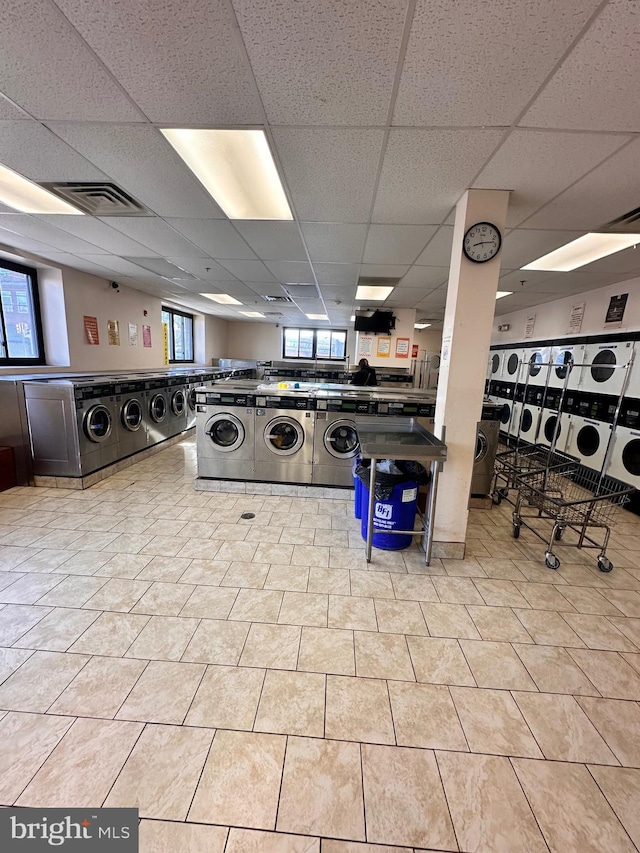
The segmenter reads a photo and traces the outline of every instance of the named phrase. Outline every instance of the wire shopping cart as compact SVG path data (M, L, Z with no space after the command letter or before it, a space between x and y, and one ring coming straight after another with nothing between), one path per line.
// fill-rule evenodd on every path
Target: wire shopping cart
M563 538L567 530L573 531L579 539L576 543L562 543L580 548L597 548L600 552L597 559L598 569L603 572L610 572L614 565L605 555L611 531L621 508L628 502L635 489L622 482L594 471L590 477L581 471L578 481L573 470L543 469L538 471L520 472L517 476L518 494L513 515L513 535L517 539L523 526L530 530L548 546L545 552L545 564L552 569L559 569L560 561L553 549ZM547 535L533 526L533 519L547 523ZM604 531L602 542L598 541L587 532L599 528Z
M571 473L576 471L580 463L579 458L557 451L551 451L550 447L542 444L536 444L512 449L498 453L495 459L492 499L495 504L500 504L503 499L508 499L510 489L518 487L518 478L523 474L533 472L541 472Z

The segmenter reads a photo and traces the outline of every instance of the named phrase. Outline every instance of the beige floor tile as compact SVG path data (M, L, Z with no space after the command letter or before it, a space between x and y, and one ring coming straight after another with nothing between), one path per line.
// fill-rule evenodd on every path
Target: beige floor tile
M292 547L293 543L282 542L281 537L284 525L271 522L269 526L254 524L248 525L245 540L249 542L257 542L261 544L282 545L286 547ZM260 548L253 559L257 562L267 562L263 554L259 554ZM275 558L272 562L276 562Z
M221 588L209 586L197 586L179 614L184 617L190 617L223 620L227 619L236 600L239 590L235 588Z
M44 713L89 660L88 656L44 651L37 651L0 686L0 708L7 710L37 712Z
M383 633L375 633L356 631L354 635L356 663L356 675L360 677L411 681L415 681L414 671L407 646L407 639L402 635ZM419 640L425 638L407 638L411 641Z
M524 581L525 577L512 560L507 558L484 557L477 554L476 559L487 577L497 579L517 581Z
M50 708L50 713L90 717L113 718L146 666L146 661L131 660L106 657L93 657L78 675L60 695Z
M396 598L399 600L411 600L427 602L438 602L438 597L432 578L425 575L411 574L404 575L395 572L391 574L391 578ZM445 577L440 580L447 580Z
M183 558L194 557L202 557L202 553L208 553L204 549L195 547L191 548L189 539L185 537L154 536L140 551L138 555L161 556L171 557L180 554ZM196 540L201 543L204 540Z
M549 694L513 692L513 696L539 745L545 757L551 760L606 764L617 764L618 762L576 701L572 696Z
M365 841L365 834L362 779L360 748L358 744L305 738L289 738L276 826L279 831Z
M250 830L231 828L225 853L320 853L320 840L316 838L255 830Z
M597 690L569 655L565 649L552 646L528 645L514 644L514 648L540 691L548 693L560 693L574 695L580 695L599 696Z
M455 577L470 577L481 578L485 577L485 573L478 560L470 552L465 549L465 554L469 554L463 559L456 560L454 559L443 559L442 562L448 576ZM482 545L482 553L487 554L484 545Z
M463 654L457 641L452 639L408 637L407 640L416 676L418 682L475 686L475 681Z
M640 672L640 654L636 654L622 653L622 657L638 672Z
M346 531L335 529L328 530L320 529L316 529L313 543L314 545L334 547L348 547L348 536Z
M309 568L301 567L295 567L287 565L275 565L271 564L264 586L265 589L274 589L293 592L306 592L309 580Z
M105 578L91 577L79 577L75 576L66 578L52 590L40 599L38 603L44 605L60 607L80 607L107 582Z
M569 649L570 655L604 697L621 699L640 700L640 674L632 667L616 652Z
M350 576L348 571L339 569L312 567L309 570L309 575L308 592L319 593L323 593L350 596Z
M16 670L31 656L33 652L27 649L20 649L0 648L0 684L4 681Z
M84 607L88 609L124 612L129 612L150 586L149 582L134 580L113 578L85 603Z
M528 690L537 690L534 683L511 646L507 643L461 640L460 644L477 683L481 687L489 687L501 689Z
M204 673L205 669L203 665L191 663L159 662L152 661L146 668L116 715L117 719L181 725L182 724Z
M600 766L590 766L589 770L622 824L636 846L640 848L640 810L638 806L640 799L640 770Z
M494 641L529 643L533 643L532 639L511 609L506 607L481 606L468 605L467 609L481 635L483 640Z
M48 715L9 712L0 722L0 735L3 745L0 755L0 803L7 805L13 804L73 723L73 719Z
M448 752L437 752L436 756L459 845L462 850L487 851L525 851L529 853L546 853L547 847L508 758L484 755L467 755Z
M563 617L589 648L608 651L638 652L638 647L616 628L608 618L604 616L576 614L566 613Z
M253 731L314 737L322 737L324 733L325 691L325 675L317 673L276 671L272 670L267 672L263 687Z
M216 734L187 819L196 822L204 822L260 829L274 829L282 775L286 738L276 735L217 730Z
M66 608L56 608L14 644L18 647L54 651L66 651L99 616L98 612Z
M202 559L192 559L189 566L179 579L179 583L202 585L218 586L220 582L223 578L230 566L230 561L222 561Z
M540 551L536 551L532 560L528 560L516 558L514 562L519 571L524 575L527 580L533 583L544 584L563 585L567 583L564 577L557 572L546 568L542 563L543 555Z
M190 566L192 559L172 556L155 556L148 564L136 577L139 580L146 580L172 583L176 583Z
M4 603L30 605L34 604L42 597L58 585L62 581L63 576L56 574L51 575L47 574L30 574L25 575L9 586L5 587L0 593L0 602Z
M69 803L69 808L90 807L103 802L141 732L143 727L140 723L82 719L77 719L56 749L49 757L19 798L17 804L24 806L44 808L59 806L61 802Z
M238 595L229 615L229 620L240 621L277 623L284 592L270 590L240 589Z
M142 534L122 533L102 548L106 552L130 554L137 554L152 539L152 535Z
M199 624L199 620L179 617L159 616L152 616L126 653L126 657L139 658L150 660L179 660L185 651Z
M226 587L236 587L245 588L262 589L266 580L269 569L269 564L255 563L248 561L237 561L231 563L230 567L220 583L221 588Z
M329 547L324 546L306 545L296 545L293 546L293 552L291 558L291 564L301 566L329 567Z
M353 631L347 630L318 628L304 626L302 631L297 670L302 671L320 672L342 675L355 675L355 656Z
M574 612L574 607L562 593L562 589L569 588L568 585L555 587L550 584L534 583L516 583L516 587L532 608L538 610L547 610L561 612Z
M103 577L109 577L125 579L133 579L148 566L153 557L139 554L103 554L102 557L109 557L108 561L101 564L93 574Z
M328 598L327 594L309 593L285 592L278 618L279 624L288 624L321 627L326 627L328 618Z
M395 737L386 682L380 680L345 677L332 675L327 677L327 700L325 738L383 744L395 744Z
M464 605L428 603L422 603L421 605L430 635L434 637L455 638L481 639L479 634Z
M243 565L251 563L258 548L258 544L254 542L239 541L224 541L220 548L215 554L216 560L222 560L237 561ZM223 585L248 585L250 584L238 584L233 579L228 582L224 580ZM211 554L209 556L211 558L215 555ZM255 586L255 584L250 585Z
M248 635L250 623L220 621L204 619L200 623L182 656L182 660L225 665L237 665Z
M640 619L628 617L608 617L609 621L629 639L633 642L638 649L640 649Z
M632 590L624 589L615 589L603 591L600 593L619 610L626 616L640 618L640 594Z
M454 850L457 846L450 816L433 751L383 746L362 745L363 778L368 841L383 844L398 844Z
M138 808L141 817L180 821L185 819L215 732L207 729L152 725L147 725L123 767L105 802L105 807L118 808L133 807Z
M515 609L515 613L533 639L537 644L582 648L584 647L584 643L571 627L564 619L563 615L550 611L527 609L529 610Z
M291 558L293 553L294 545L290 544L277 544L261 541L253 558L256 563L286 565L291 563Z
M468 751L468 746L460 724L456 710L447 687L439 685L389 682L388 686L398 746L420 747L424 748Z
M150 617L141 615L114 613L102 613L70 648L71 652L120 657L124 654L148 622Z
M378 599L374 601L379 632L412 634L425 636L429 634L419 602L415 601L391 601L387 599Z
M588 698L584 697L578 700L582 708L622 765L629 767L640 767L640 707L636 702L606 699ZM613 763L592 760L596 763Z
M224 541L244 541L250 529L250 526L245 526L241 527L238 523L221 523L223 524L218 524L215 533L215 538Z
M388 572L376 572L357 570L350 570L351 584L351 596L360 596L391 599L395 598L394 590L391 581L390 576Z
M279 541L281 544L300 545L313 545L315 530L311 528L303 528L292 526L290 527L285 526L280 535Z
M190 853L224 853L229 830L225 827L221 827L152 820L141 820L139 827L139 839L140 853L178 853L182 851Z
M611 808L584 766L557 762L515 759L512 763L538 822L552 853L566 853L573 850L582 853L601 853L606 850L622 853L631 853L634 849Z
M132 613L140 613L152 615L177 616L191 594L195 587L185 584L180 584L157 582L152 584L149 589L132 609Z
M501 607L516 607L525 608L529 607L527 600L521 595L513 581L507 580L498 580L492 579L484 580L480 579L475 581L475 585L487 605Z
M279 669L296 670L301 631L300 627L285 625L256 624L251 626L240 660L240 665Z
M450 691L471 751L481 753L542 758L542 754L531 733L521 713L509 692L502 690L451 687Z
M219 666L208 667L191 705L185 721L185 725L201 726L249 731L253 729L255 718L264 680L265 669Z
M471 604L484 605L485 602L471 579L465 578L441 577L436 577L432 579L436 591L441 602L453 604Z
M354 630L371 631L378 631L373 598L329 595L328 627Z
M623 615L621 611L598 590L590 587L580 587L568 585L563 594L567 600L571 602L577 612L583 614L606 615L619 616Z
M573 586L592 587L605 589L610 587L602 574L595 568L595 554L592 552L583 555L586 565L575 563L562 562L560 569L555 573L559 578L563 578L566 582Z

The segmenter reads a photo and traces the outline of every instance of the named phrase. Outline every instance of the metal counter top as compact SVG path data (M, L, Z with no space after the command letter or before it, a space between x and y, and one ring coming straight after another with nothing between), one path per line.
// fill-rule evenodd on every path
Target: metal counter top
M444 461L447 457L447 446L425 429L413 418L400 420L361 421L357 424L362 456L366 458L390 458L404 460L413 460L421 462Z

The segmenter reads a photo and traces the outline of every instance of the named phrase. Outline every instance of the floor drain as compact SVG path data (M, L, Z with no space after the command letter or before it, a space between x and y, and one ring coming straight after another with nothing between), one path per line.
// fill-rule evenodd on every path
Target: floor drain
M241 515L241 518L247 520L255 518L255 513L250 512L246 512Z

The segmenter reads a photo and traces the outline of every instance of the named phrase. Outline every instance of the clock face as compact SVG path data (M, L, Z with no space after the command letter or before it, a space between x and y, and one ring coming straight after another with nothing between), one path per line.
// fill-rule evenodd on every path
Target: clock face
M501 234L497 227L490 223L486 222L480 222L470 227L466 232L463 243L463 250L466 257L470 260L477 263L483 263L489 261L497 255L501 247Z

